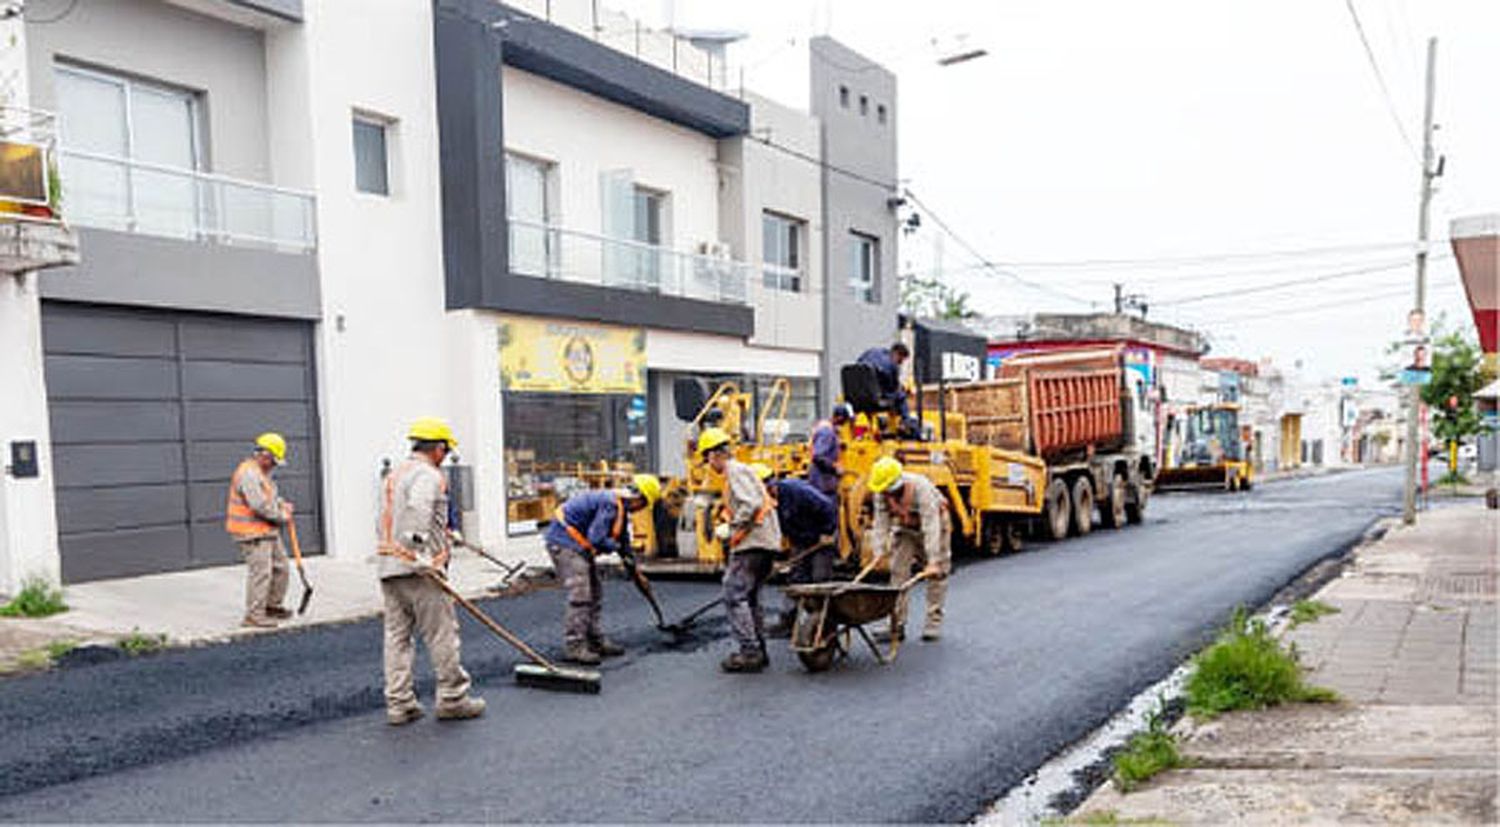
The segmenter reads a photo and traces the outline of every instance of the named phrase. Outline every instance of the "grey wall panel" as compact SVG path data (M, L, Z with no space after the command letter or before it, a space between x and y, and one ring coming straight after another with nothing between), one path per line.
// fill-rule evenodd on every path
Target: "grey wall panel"
M181 326L181 348L187 360L217 360L281 362L302 364L308 362L310 344L303 325L295 323L280 323L264 320L240 320L229 318L214 317L206 319L184 321Z
M184 403L187 439L227 440L236 438L252 440L255 435L265 431L275 431L290 439L310 436L312 432L312 412L305 402L210 402L188 401Z
M49 398L58 399L112 399L159 400L175 398L179 393L176 362L159 359L137 358L115 358L100 356L48 355L43 362Z
M175 441L181 439L179 405L174 401L60 401L51 405L50 416L54 444L136 441Z
M183 395L189 399L238 400L305 400L309 378L307 369L302 365L263 364L255 363L248 364L215 361L211 362L189 362L184 366Z
M154 357L171 357L176 353L175 328L172 321L129 311L64 305L51 305L42 320L43 345L49 354L71 354Z
M180 524L188 518L188 512L184 486L179 484L165 485L139 485L104 487L68 488L57 491L57 508L59 524L66 526L66 533L84 533L158 525ZM222 501L219 510L223 511Z
M195 481L227 480L242 460L249 454L250 440L195 440L189 443L186 450L188 479ZM313 461L314 442L305 438L288 438L287 463L275 472L276 479L313 475L316 465Z
M320 296L315 256L184 240L152 237L90 228L79 229L82 262L76 266L43 271L39 280L43 299L152 308L190 310L311 320L320 317Z
M74 583L184 569L191 566L189 531L186 524L174 526L60 536L63 581Z
M228 487L227 474L224 480L193 481L190 486L188 517L194 521L213 520L221 522L224 518ZM283 499L293 503L298 512L317 512L316 487L310 475L299 478L278 480L278 490Z
M85 445L56 445L53 451L54 473L58 488L171 483L181 482L184 478L180 442Z

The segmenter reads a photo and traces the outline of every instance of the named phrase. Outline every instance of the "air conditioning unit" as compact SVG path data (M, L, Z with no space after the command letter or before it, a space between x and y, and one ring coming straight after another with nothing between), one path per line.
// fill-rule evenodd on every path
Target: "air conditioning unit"
M727 242L719 241L705 241L698 244L698 253L704 256L722 259L732 259L732 248Z

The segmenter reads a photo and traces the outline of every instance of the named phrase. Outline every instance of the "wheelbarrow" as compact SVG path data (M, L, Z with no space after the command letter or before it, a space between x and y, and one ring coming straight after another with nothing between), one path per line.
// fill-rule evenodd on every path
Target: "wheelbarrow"
M898 602L907 591L927 577L926 573L921 573L899 585L865 584L858 577L853 581L789 585L782 588L784 593L796 603L796 614L790 646L808 672L823 672L849 653L854 635L858 634L881 664L888 664L897 656L901 641L894 636L884 652L865 629L863 625L891 616Z

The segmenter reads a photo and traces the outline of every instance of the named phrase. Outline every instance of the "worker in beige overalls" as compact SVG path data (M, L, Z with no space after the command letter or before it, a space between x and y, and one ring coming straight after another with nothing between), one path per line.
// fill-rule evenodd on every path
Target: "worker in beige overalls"
M414 656L413 631L419 632L427 649L436 678L436 716L439 720L474 718L485 712L485 701L469 695L471 680L461 663L459 627L451 599L430 577L445 575L451 547L447 523L447 483L439 467L457 443L448 424L435 416L416 419L408 433L413 453L384 479L378 534L379 574L384 605L384 668L387 721L395 727L418 719L424 714L414 691L413 666Z
M905 472L900 462L892 457L883 457L872 465L868 486L875 495L873 536L876 557L890 559L891 584L898 585L914 576L917 565L927 577L925 621L921 637L925 641L940 640L948 576L951 571L951 526L947 502L941 491L926 477ZM909 595L903 594L891 616L890 633L893 641L903 640Z
M723 520L716 524L714 534L723 546L727 559L723 581L723 602L738 649L720 663L724 672L753 673L763 671L768 664L763 613L759 593L772 571L775 555L781 551L782 538L774 499L759 476L751 467L732 459L732 439L728 433L718 428L708 428L699 436L698 449L710 466L724 481L721 500Z
M292 504L280 498L272 473L286 459L286 442L280 434L267 432L256 438L251 455L242 461L232 475L227 495L225 529L235 541L246 564L245 613L241 625L253 628L272 628L292 614L283 604L288 585L288 561L280 539L280 527L292 518Z

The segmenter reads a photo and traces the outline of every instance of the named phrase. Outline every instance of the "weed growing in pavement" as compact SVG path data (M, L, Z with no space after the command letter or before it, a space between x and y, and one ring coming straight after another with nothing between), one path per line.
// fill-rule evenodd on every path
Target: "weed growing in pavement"
M77 642L70 640L63 639L50 642L46 645L45 650L50 660L55 662L74 650L78 646Z
M1148 817L1121 817L1117 811L1111 810L1097 810L1073 817L1044 819L1041 823L1044 827L1060 827L1064 825L1143 825L1168 825L1170 822Z
M166 634L146 635L137 629L117 642L118 647L132 657L157 651L165 646L167 639Z
M1114 757L1113 783L1123 793L1128 793L1159 773L1184 765L1184 760L1177 747L1176 739L1169 730L1166 721L1165 704L1161 704L1148 717L1146 730L1133 735L1122 752Z
M1449 471L1442 476L1436 481L1436 485L1450 485L1456 487L1470 484L1470 480L1460 472Z
M52 659L45 647L22 651L16 658L15 665L17 669L29 671L47 669L52 665Z
M1295 628L1305 623L1315 622L1323 616L1340 613L1340 609L1324 602L1316 600L1303 599L1296 602L1292 607L1290 613L1290 627Z
M1229 626L1212 646L1195 657L1193 670L1184 685L1189 714L1199 718L1208 718L1233 710L1260 709L1286 702L1330 702L1338 700L1337 693L1306 684L1294 650L1286 648L1270 631L1264 621L1252 618L1242 609L1237 609Z
M23 617L34 618L50 616L67 610L61 590L40 578L28 578L14 599L0 607L0 617Z

